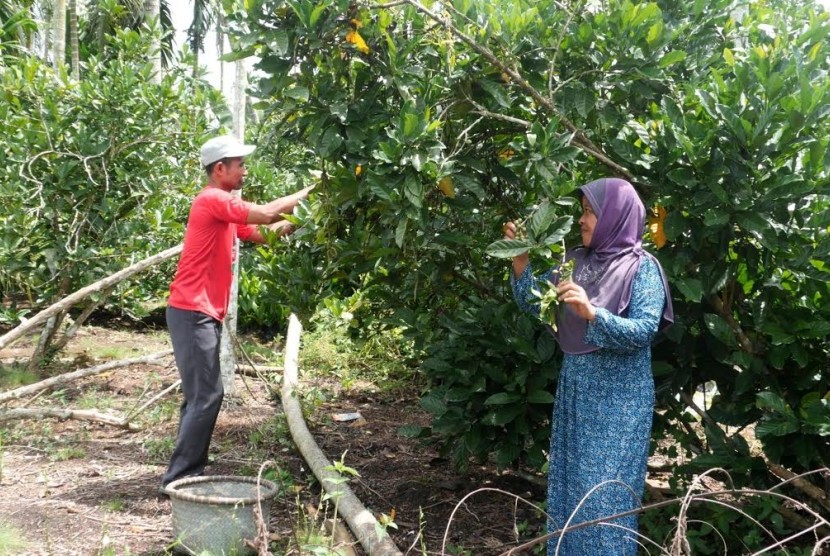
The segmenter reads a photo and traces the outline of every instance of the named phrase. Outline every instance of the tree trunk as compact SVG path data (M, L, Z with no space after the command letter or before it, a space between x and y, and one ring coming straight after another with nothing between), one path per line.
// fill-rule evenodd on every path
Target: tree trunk
M224 75L225 63L222 59L224 52L225 41L224 26L224 18L222 13L217 14L216 35L216 40L217 52L219 60L219 90L224 92Z
M69 0L69 30L71 54L71 74L74 81L79 81L79 50L78 27L77 0Z
M228 309L224 321L220 347L220 363L223 386L227 396L233 396L235 392L234 380L235 360L232 340L231 336L236 334L238 306L239 249L239 242L237 238L234 243L234 255L233 278ZM245 90L247 86L247 77L244 60L238 60L236 64L233 101L234 134L239 140L244 142L245 130ZM235 194L239 195L241 190L236 190Z
M54 67L58 68L64 63L65 57L66 31L66 0L55 0L52 22L52 62Z
M145 19L150 31L153 35L153 44L151 61L153 65L153 71L152 82L156 84L160 83L162 75L161 52L160 1L161 0L144 0Z

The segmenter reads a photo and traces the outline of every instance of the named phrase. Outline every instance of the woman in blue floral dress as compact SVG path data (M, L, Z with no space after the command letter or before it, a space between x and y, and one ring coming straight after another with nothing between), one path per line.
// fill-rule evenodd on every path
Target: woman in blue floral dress
M538 289L538 280L548 280L557 285L559 308L555 336L564 354L553 410L548 495L549 531L621 513L639 507L644 489L654 398L650 345L657 331L674 320L666 277L656 259L642 249L645 209L631 184L621 179L611 178L593 181L579 189L584 213L579 220L583 246L569 251L566 258L575 260L572 279L557 283L556 271L535 278L526 253L514 259L511 280L515 299L522 309L538 316L539 308L530 289ZM549 556L622 556L637 554L637 517L633 515L603 524L586 526L549 539ZM505 225L505 238L515 238L515 224Z

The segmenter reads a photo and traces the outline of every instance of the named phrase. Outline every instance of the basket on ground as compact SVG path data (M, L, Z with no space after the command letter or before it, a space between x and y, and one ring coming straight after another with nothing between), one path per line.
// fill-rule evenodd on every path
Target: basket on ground
M267 528L271 501L277 493L276 484L266 480L260 480L257 487L257 478L230 476L186 477L170 483L164 490L170 497L172 508L173 531L176 540L175 549L188 554L209 553L216 556L236 556L253 552L244 541L256 539L257 529L254 508L258 502Z

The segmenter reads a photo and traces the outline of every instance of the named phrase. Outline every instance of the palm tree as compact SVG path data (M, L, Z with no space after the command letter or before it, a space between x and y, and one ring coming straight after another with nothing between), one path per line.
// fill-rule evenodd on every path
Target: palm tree
M152 62L154 67L153 78L153 82L160 83L162 72L162 62L161 58L162 54L161 41L161 37L155 33L153 41L154 45ZM153 29L160 15L160 0L145 0L144 4L145 16L145 20Z
M71 55L71 69L73 80L78 81L80 77L80 69L79 71L80 58L78 32L78 23L77 0L69 0L69 31Z
M51 27L52 63L55 68L59 67L64 63L65 59L66 29L66 0L54 0L54 5L52 13L52 23Z
M169 67L173 59L173 40L174 28L167 0L89 0L87 24L82 31L81 41L94 52L101 53L105 50L106 37L113 34L119 29L131 29L140 31L151 18L147 10L152 10L152 17L158 17L161 30L160 49L162 67Z
M8 52L21 52L27 50L33 42L33 38L37 31L37 25L32 16L32 9L31 2L16 2L12 0L0 0L0 54L4 55ZM4 63L0 58L0 64Z
M204 51L205 39L209 31L214 25L216 19L215 14L220 13L221 9L216 0L194 0L193 18L190 26L187 31L187 40L190 47L194 54L194 60L193 73L195 77L199 70L199 54Z

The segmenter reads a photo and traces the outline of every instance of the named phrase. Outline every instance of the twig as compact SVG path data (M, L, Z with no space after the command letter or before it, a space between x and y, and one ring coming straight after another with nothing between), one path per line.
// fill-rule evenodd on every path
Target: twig
M147 408L157 402L157 401L176 388L181 384L181 379L179 379L141 406L127 414L124 418L124 424L126 424L130 421L137 415L143 412Z

